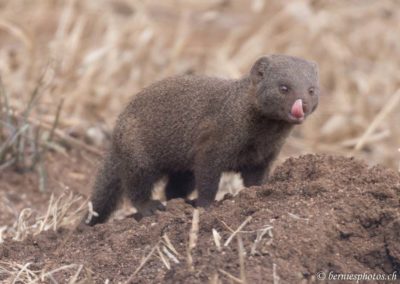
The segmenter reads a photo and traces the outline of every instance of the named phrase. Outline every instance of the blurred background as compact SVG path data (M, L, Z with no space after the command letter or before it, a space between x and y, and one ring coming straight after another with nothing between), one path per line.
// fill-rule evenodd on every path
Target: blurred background
M14 112L25 110L30 101L40 95L29 118L40 126L52 125L63 100L57 127L59 136L72 137L101 152L108 144L113 125L118 114L133 95L148 84L168 76L180 74L202 74L238 78L247 73L255 60L264 54L281 53L303 57L318 62L320 69L322 96L319 109L305 124L297 128L283 150L280 161L291 155L319 152L357 156L372 164L380 163L397 170L400 159L400 69L400 2L385 0L376 1L298 0L294 1L186 0L143 1L113 0L36 0L0 0L0 65L1 87L8 98L8 104Z

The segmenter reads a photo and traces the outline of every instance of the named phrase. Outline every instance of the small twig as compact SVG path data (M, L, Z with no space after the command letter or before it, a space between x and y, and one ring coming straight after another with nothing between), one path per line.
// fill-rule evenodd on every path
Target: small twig
M32 152L33 152L31 161L30 170L33 170L36 164L40 162L39 161L41 157L40 136L41 132L39 127L36 127L35 131L34 133L34 129L31 126L30 131L31 136L35 136L29 139L31 144Z
M9 105L8 96L4 88L3 82L0 76L0 110L1 112L3 108L3 104L4 102L4 106L6 118L6 123L7 125L11 125L11 110ZM2 99L4 100L1 100Z
M273 264L273 284L279 284L280 278L277 274L276 268L276 264L274 262Z
M178 264L179 263L180 263L178 259L170 252L166 246L163 246L162 249L163 252L173 261Z
M17 281L22 273L26 270L27 270L27 269L31 263L30 264L29 262L25 264L19 271L14 279L12 283L13 284L17 283Z
M400 173L400 162L399 164L398 170ZM400 152L400 148L399 147L398 152Z
M53 139L54 134L55 130L58 125L61 112L62 107L64 102L64 97L60 102L57 108L55 118L47 140L47 142L51 142Z
M26 208L22 210L19 215L15 225L14 225L16 229L16 233L14 237L13 236L13 240L18 241L23 240L24 235L25 235L28 233L26 227L25 219L27 219L31 216L32 212L33 211L29 208ZM25 216L26 214L26 218Z
M244 261L245 252L242 239L240 235L240 234L237 235L238 247L239 258L240 268L240 277L242 281L242 283L247 284L247 279L245 267L245 259Z
M4 151L5 153L9 146L15 143L20 135L21 135L26 131L27 131L30 126L29 124L26 124L21 127L10 137L3 143L0 148L0 158L3 154Z
M164 234L162 237L164 240L165 244L175 255L180 256L181 256L178 252L174 247L171 242L168 236L166 235L168 234Z
M58 136L61 139L74 146L85 150L86 151L96 155L100 157L104 156L103 155L102 151L98 150L98 149L86 144L80 140L77 139L66 134L60 130L58 129L54 129L54 135ZM48 130L52 128L53 127L42 123L42 127Z
M53 276L53 274L58 272L60 271L67 270L71 268L73 268L77 266L77 264L69 264L71 265L66 265L55 269L48 272L42 274L40 278L41 281L44 281L46 277L50 278L51 280L55 280ZM54 282L57 283L57 282L58 281Z
M88 145L80 140L70 136L62 131L58 129L54 129L54 133L53 136L56 136L70 144L76 147L84 149L86 151L96 155L100 157L104 156L103 155L102 151L89 145ZM54 123L52 124L42 121L38 121L33 118L29 117L28 122L36 126L41 127L44 129L51 131L53 128ZM20 116L20 113L15 115Z
M4 231L5 233L8 227L6 226L1 226L0 229L0 244L4 242L4 238L3 237Z
M168 270L170 270L170 266L169 262L164 256L164 255L160 249L158 245L157 247L157 251L159 255L160 258Z
M297 220L305 221L307 223L309 222L309 218L304 218L292 213L288 212L287 212L289 216L290 217Z
M153 254L158 247L160 242L159 240L154 247L153 247L149 253L141 262L139 266L129 278L125 283L127 284L131 282L134 278L136 275L142 268L147 262Z
M221 251L221 242L220 244L221 237L217 230L213 228L212 231L214 241L218 251Z
M225 247L229 245L229 244L238 232L240 232L243 227L249 222L250 222L252 218L250 215L231 235L226 241L224 245Z
M210 279L209 283L212 284L220 284L221 282L219 280L219 276L217 272L214 272L214 273Z
M50 197L49 203L46 214L45 215L43 220L39 229L39 232L42 232L44 229L51 212L51 210L53 203L54 198L54 194L52 193Z
M43 160L43 157L40 157L38 161L38 166L39 182L39 191L42 192L46 192L47 176L47 172L46 172Z
M242 280L234 276L226 271L222 269L218 269L219 273L220 272L229 278L237 283L243 283Z
M373 134L366 138L364 145L367 144L374 143L382 140L390 136L391 135L391 131L388 129L383 130L383 131ZM359 142L360 138L361 137L356 137L358 138L354 138L346 140L342 142L340 142L340 145L344 147L353 147Z
M189 242L187 251L187 255L189 270L193 271L194 269L193 265L192 250L196 247L197 237L198 239L199 223L199 210L194 208L193 212L192 225L189 235Z
M25 167L25 149L26 135L22 135L22 132L21 135L18 135L16 141L15 145L16 153L16 166L21 169L24 169ZM25 122L23 123L24 127L25 125L28 126L27 129L28 130L30 129L30 125ZM26 131L26 132L30 133L27 131Z
M33 91L31 95L28 103L22 114L22 125L29 125L28 121L29 117L41 94L39 91L43 84L43 80L46 73L47 69L46 68L39 78L38 82ZM26 156L25 154L26 136L21 134L18 138L16 145L17 154L16 165L25 168L25 160Z
M273 227L269 225L268 225L263 228L264 229L257 230L257 234L256 239L253 244L251 250L251 255L255 255L256 254L256 250L258 245L261 241L264 235L268 232L270 233L270 237L272 238L272 234L271 231Z
M234 231L234 230L222 220L218 219L232 234Z
M400 101L400 90L399 88L386 103L379 113L377 115L369 126L364 133L356 145L354 149L357 151L361 149L364 145L367 140L367 139L375 130L381 123L391 111L393 111L399 103Z
M77 270L75 274L71 279L69 282L69 284L75 284L83 268L83 265L80 265Z

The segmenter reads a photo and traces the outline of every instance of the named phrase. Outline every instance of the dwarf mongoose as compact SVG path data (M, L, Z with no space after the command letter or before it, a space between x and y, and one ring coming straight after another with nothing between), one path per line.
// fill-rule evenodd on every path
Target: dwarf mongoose
M105 221L115 208L124 192L142 217L153 214L155 210L164 208L160 202L151 199L153 184L164 176L169 176L165 191L167 199L188 196L196 187L199 196L195 202L196 206L206 207L212 203L216 195L221 174L226 171L240 172L245 186L259 185L266 180L272 163L277 156L286 138L295 124L299 124L316 109L319 99L319 82L317 64L293 56L277 55L260 57L252 67L249 74L238 80L232 80L202 76L181 76L164 79L146 88L136 95L120 115L114 130L112 144L104 163L98 174L92 197L93 209L99 215L92 218L87 224L92 225Z

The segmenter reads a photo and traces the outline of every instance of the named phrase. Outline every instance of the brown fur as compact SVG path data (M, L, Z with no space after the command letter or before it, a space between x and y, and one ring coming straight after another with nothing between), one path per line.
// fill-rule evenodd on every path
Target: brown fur
M114 130L112 146L105 161L103 168L99 171L92 198L94 210L100 215L90 220L90 226L105 221L115 208L124 191L142 216L150 215L157 209L162 209L161 203L150 199L154 183L167 174L169 178L166 188L167 199L186 196L197 187L198 193L197 206L209 206L215 198L221 173L225 171L241 172L245 186L258 185L266 180L272 163L278 154L286 138L296 122L291 120L288 115L295 100L301 98L304 103L304 111L306 116L313 112L318 104L319 90L318 74L316 64L302 59L281 55L273 55L260 58L252 67L250 74L238 80L230 80L201 76L182 76L165 79L146 88L136 95L119 117ZM280 83L290 87L290 91L283 95L279 89ZM309 95L309 87L315 87L315 95Z

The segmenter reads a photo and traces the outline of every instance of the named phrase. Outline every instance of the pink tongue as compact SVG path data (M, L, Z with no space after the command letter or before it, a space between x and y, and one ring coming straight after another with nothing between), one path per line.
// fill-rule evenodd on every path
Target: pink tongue
M302 101L303 100L300 99L296 100L291 109L291 114L296 118L300 118L304 117L304 115Z

